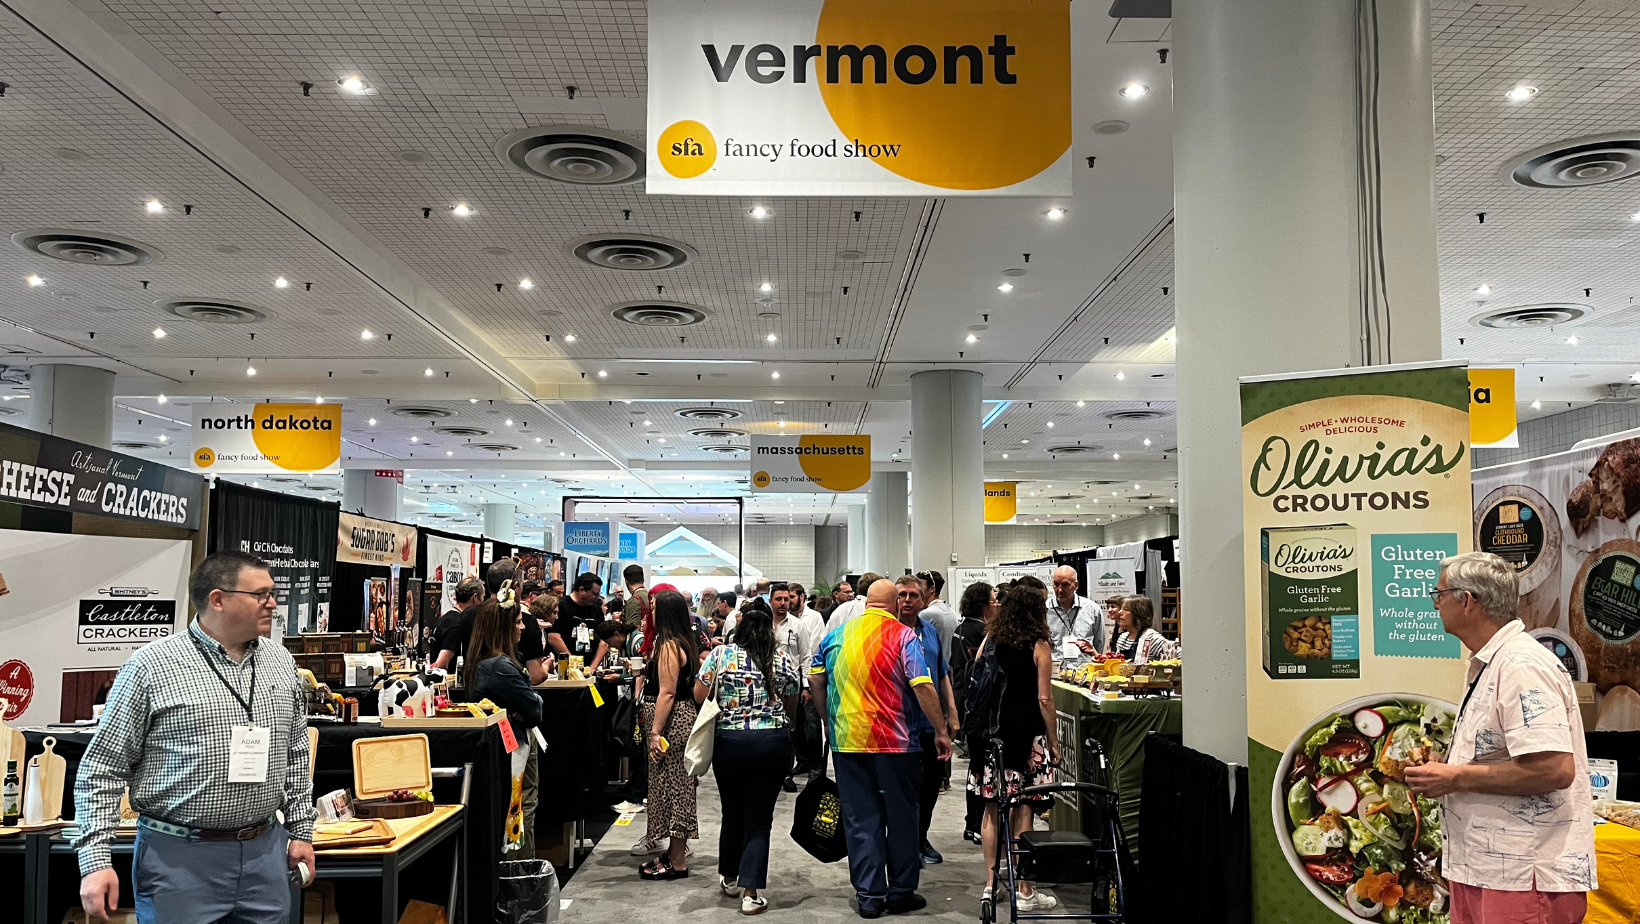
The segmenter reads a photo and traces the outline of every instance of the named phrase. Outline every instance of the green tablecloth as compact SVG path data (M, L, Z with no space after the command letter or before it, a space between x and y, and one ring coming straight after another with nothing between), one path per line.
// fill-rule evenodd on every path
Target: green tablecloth
M1140 791L1143 774L1144 740L1148 732L1182 734L1182 701L1178 698L1128 698L1113 700L1100 699L1086 689L1056 681L1054 685L1055 708L1059 715L1059 737L1064 761L1063 772L1084 780L1095 781L1089 768L1083 767L1081 742L1090 737L1101 742L1110 764L1106 783L1118 792L1121 823L1131 851L1137 857ZM1081 830L1081 813L1075 802L1056 798L1050 823L1057 830Z

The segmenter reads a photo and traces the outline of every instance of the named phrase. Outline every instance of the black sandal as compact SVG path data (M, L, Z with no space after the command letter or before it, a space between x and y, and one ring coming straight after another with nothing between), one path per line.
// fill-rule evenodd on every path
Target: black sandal
M640 867L639 874L641 879L649 881L666 881L685 878L689 877L690 872L688 868L680 870L673 867L670 862L669 858L664 855Z

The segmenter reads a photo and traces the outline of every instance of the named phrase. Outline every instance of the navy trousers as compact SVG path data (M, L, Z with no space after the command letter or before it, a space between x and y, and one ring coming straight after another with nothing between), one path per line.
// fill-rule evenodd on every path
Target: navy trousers
M922 774L922 756L918 753L833 753L832 758L841 803L851 879L860 910L881 910L888 900L907 896L916 891L920 877L919 831L919 786Z

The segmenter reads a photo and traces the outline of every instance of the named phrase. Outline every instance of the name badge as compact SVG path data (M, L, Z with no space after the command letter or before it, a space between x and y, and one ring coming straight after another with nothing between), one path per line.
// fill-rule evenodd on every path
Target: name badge
M578 646L587 646L590 642L591 634L588 628L584 624L577 626L574 636Z
M270 729L256 726L236 725L231 729L228 783L266 783L270 743Z

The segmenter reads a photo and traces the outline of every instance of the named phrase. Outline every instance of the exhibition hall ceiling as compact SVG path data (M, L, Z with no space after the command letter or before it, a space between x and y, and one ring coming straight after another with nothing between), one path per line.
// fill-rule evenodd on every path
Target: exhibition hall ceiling
M1166 22L1112 21L1098 5L1073 4L1075 194L1067 199L759 199L644 196L642 185L596 187L553 181L522 170L506 154L519 131L583 126L643 141L646 11L641 1L390 4L12 0L0 12L0 233L73 230L146 252L134 265L86 265L42 256L39 236L0 248L0 363L90 362L117 372L116 438L138 456L185 462L192 401L339 400L345 408L344 463L406 469L408 514L470 519L483 501L519 502L526 516L555 513L563 493L743 494L747 437L782 432L870 432L876 469L910 468L909 374L935 368L970 368L985 375L987 476L1024 481L1022 511L1077 522L1096 499L1130 516L1173 505L1175 477L1172 183ZM1500 171L1517 155L1561 140L1630 130L1640 65L1640 3L1550 3L1543 9L1436 2L1433 16L1444 354L1522 366L1522 416L1594 400L1638 371L1633 243L1640 200L1626 182L1569 189L1522 189ZM758 497L755 509L775 520L840 523L841 512L799 499ZM1555 324L1484 327L1475 316L1531 304ZM0 374L0 417L27 404L22 373ZM340 480L320 476L283 489L332 493ZM716 422L678 416L701 405L735 412ZM1131 100L1115 91L1133 82L1151 91Z

